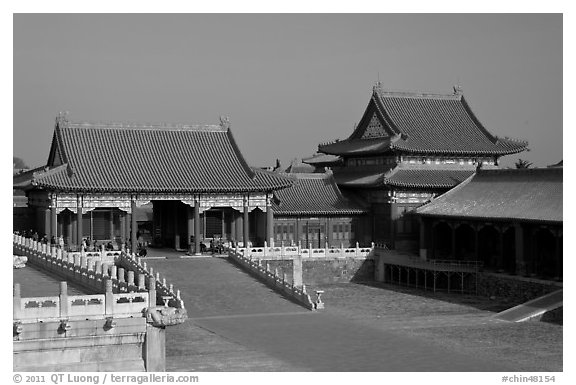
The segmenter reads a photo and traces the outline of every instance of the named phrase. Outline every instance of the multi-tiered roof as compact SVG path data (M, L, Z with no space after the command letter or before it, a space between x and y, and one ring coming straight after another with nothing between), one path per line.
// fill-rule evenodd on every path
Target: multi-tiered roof
M364 115L352 134L346 139L318 145L318 152L342 159L386 155L422 157L421 165L404 164L399 167L391 163L357 168L345 166L335 173L339 184L353 186L374 186L383 185L440 188L451 187L463 181L473 173L475 167L467 161L468 167L457 167L441 162L433 164L424 160L436 157L473 158L489 158L496 159L501 156L520 152L526 150L527 142L498 137L490 133L474 115L459 88L455 86L455 92L448 95L383 91L379 85L374 88L371 99ZM337 165L334 158L323 158L317 156L306 161L312 163L331 161L333 165Z
M60 117L56 124L47 166L42 170L36 170L28 176L30 187L69 191L175 193L274 191L291 186L292 181L275 173L259 171L249 167L236 144L226 120L219 125L103 123L72 122Z

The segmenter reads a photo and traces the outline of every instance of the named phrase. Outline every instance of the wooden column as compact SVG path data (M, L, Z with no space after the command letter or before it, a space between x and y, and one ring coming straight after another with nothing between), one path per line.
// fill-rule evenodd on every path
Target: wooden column
M82 212L82 199L80 195L78 195L77 200L77 220L76 218L77 224L76 222L77 228L77 240L76 244L78 245L78 249L79 251L82 244L83 233L82 224L83 224L82 217L83 219Z
M431 225L430 250L430 258L433 259L435 258L435 233L435 228L437 224L437 222L433 220L432 221Z
M243 211L243 239L244 247L248 247L249 241L249 209L247 200L245 200Z
M300 222L299 217L296 217L295 224L295 244L298 245L300 241Z
M427 253L428 249L427 242L427 234L425 226L426 226L426 223L422 217L419 218L420 236L420 247L419 245L420 251L420 259L425 260L427 259Z
M395 249L396 229L397 209L397 204L395 203L390 203L390 245L392 249Z
M195 200L194 211L194 217L193 221L194 229L194 251L196 255L200 255L201 250L200 247L200 217L199 212L200 204L198 200Z
M191 240L194 235L194 219L193 215L194 215L192 206L186 205L187 230L187 238L186 243L190 252L193 252L193 244Z
M504 233L506 228L502 226L502 227L499 228L499 259L498 259L496 267L498 271L504 267L504 257L505 259L504 250Z
M126 213L125 216L125 238L126 246L130 245L129 244L128 240L130 236L130 231L132 214L130 213Z
M178 225L178 217L177 202L173 201L172 204L173 215L174 233L174 249L177 250L180 248L180 237Z
M46 208L44 211L44 232L48 240L49 242L52 234L51 227L51 212L50 208ZM39 235L42 236L42 234Z
M224 209L222 209L221 214L221 235L224 240L226 238L225 227L226 229L225 222L225 213Z
M330 217L327 216L326 219L325 223L326 229L326 243L328 244L328 248L332 246L332 235L331 222ZM352 223L350 223L350 226L352 226Z
M137 250L137 231L136 214L135 216L136 210L136 201L134 197L131 200L131 252L136 254Z
M115 235L114 228L114 210L112 207L109 214L110 233L110 238L113 242L114 240L114 233Z
M266 214L266 239L269 246L273 246L274 242L273 240L274 234L274 219L272 206L271 197L267 197Z
M66 226L67 224L67 237L66 242L68 246L72 245L74 243L73 230L73 214L71 211L67 211L67 216L66 214L67 221Z
M50 210L51 218L51 227L50 225L51 231L51 236L53 236L56 240L57 242L58 234L58 224L56 207L52 207ZM49 238L48 237L49 241L51 240L50 236Z
M64 215L60 214L61 215L57 215L57 233L58 235L63 237L64 231Z
M232 240L235 244L236 243L236 238L237 240L236 233L237 213L236 210L232 209L230 213L231 229L230 234L231 232L231 242Z
M451 229L451 257L452 259L456 259L456 225L454 224L449 224Z
M475 225L474 227L473 225L474 233L474 240L475 244L474 253L474 258L477 262L479 259L479 232L481 228L480 225Z
M120 234L121 244L125 244L126 238L126 217L127 213L123 211L119 211L120 221Z
M519 223L514 224L515 230L515 241L516 275L526 275L526 267L524 253L524 232L521 224Z

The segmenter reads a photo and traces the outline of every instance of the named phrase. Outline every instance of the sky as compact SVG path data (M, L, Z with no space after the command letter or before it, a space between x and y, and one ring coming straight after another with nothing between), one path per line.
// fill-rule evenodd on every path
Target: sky
M228 116L234 136L248 163L254 166L272 166L278 158L285 167L293 158L313 155L319 143L349 136L368 104L375 82L380 80L384 89L452 94L454 84L460 84L466 99L479 120L492 134L527 140L531 151L505 157L500 164L511 167L520 157L542 167L563 160L563 18L559 14L14 14L13 22L13 155L21 158L30 166L46 165L56 117L59 111L68 111L71 121L113 121L218 124L220 116Z

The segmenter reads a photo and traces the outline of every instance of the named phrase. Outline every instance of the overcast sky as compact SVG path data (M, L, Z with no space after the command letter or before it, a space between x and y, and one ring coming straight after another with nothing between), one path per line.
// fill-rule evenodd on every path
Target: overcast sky
M542 167L562 160L562 14L500 15L394 15L390 14L286 15L250 15L146 14L138 15L16 14L14 18L14 155L22 158L30 166L44 165L47 160L55 119L59 111L69 111L70 120L194 123L218 123L220 115L229 116L235 138L249 163L255 166L273 165L277 157L286 165L291 158L309 156L316 151L318 143L348 136L366 108L375 82L379 79L385 89L442 93L451 93L453 85L459 82L472 109L483 124L494 134L528 140L532 151L503 158L503 165L511 165L520 157Z

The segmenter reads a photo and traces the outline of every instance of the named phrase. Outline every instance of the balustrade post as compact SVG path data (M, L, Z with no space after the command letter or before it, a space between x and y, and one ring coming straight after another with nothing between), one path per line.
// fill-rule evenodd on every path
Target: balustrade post
M108 277L109 277L109 268L108 264L104 263L102 265L102 278L104 279Z
M140 274L138 274L138 289L144 290L146 289L145 284L146 275L142 273Z
M59 296L60 306L60 317L63 318L68 317L70 304L69 304L67 288L67 282L63 281L61 282L60 283L60 292Z
M113 264L110 268L110 278L112 281L117 279L118 274L117 273L117 267L114 265Z
M21 288L19 283L15 283L14 285L13 300L13 320L16 320L20 318L21 314Z
M134 286L134 281L135 275L134 271L128 271L127 273L128 281L127 283L129 288L133 288Z
M156 282L155 278L151 276L148 281L149 302L149 307L156 307Z
M94 271L95 269L94 275L95 273L95 278L98 278L98 275L100 279L102 278L102 274L103 266L101 261L97 260L96 262L95 260L95 266Z
M120 267L118 268L117 269L117 278L119 283L125 283L125 269L121 267Z
M114 312L114 303L115 301L113 291L113 283L111 279L106 279L105 282L105 311L106 315L112 315Z

